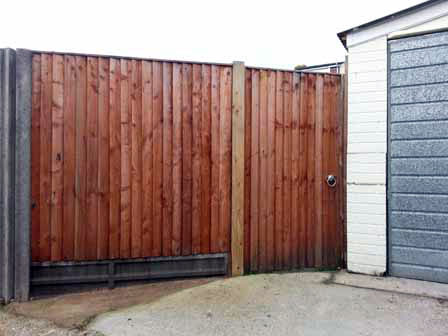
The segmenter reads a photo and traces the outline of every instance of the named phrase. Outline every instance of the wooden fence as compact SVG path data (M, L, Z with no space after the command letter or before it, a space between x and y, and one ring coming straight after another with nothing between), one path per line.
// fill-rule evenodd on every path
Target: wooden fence
M216 253L233 253L232 263L248 272L259 272L307 267L334 267L342 265L344 251L343 202L343 83L340 75L271 70L221 65L34 52L32 60L31 189L31 248L33 262L85 261L197 255ZM324 179L330 174L339 178L336 188L328 187ZM240 113L242 126L233 116ZM242 181L238 180L240 161Z
M342 265L344 249L343 203L343 139L342 135L343 95L341 75L317 74L247 68L245 82L245 159L245 270L250 272L280 270L308 267L334 267ZM333 188L326 185L326 176L331 174L337 176L338 184Z
M155 256L172 256L229 252L230 239L231 143L232 66L151 61L41 53L33 53L31 152L31 209L32 261L69 261L137 258Z

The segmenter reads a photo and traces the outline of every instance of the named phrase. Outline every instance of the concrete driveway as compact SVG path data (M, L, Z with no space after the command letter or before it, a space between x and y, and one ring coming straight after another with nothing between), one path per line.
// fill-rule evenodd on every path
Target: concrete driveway
M151 303L99 315L88 325L87 329L101 332L105 335L149 335L153 336L162 335L310 335L401 335L448 335L448 285L392 278L380 278L348 274L344 272L339 273L295 273L256 275L224 279L176 292Z

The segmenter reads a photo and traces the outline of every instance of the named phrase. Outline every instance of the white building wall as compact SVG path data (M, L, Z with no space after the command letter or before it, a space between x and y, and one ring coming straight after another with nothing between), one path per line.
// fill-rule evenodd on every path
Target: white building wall
M383 36L365 43L349 48L348 85L348 130L347 187L347 265L349 271L372 274L383 274L386 270L386 162L387 140L387 37Z

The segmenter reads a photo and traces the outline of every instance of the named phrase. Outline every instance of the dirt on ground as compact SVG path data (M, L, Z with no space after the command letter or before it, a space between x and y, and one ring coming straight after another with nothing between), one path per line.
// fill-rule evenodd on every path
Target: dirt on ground
M168 295L190 288L203 285L221 279L220 278L202 278L157 282L116 288L111 290L105 289L34 299L28 302L20 303L12 303L0 310L0 336L18 336L25 335L57 336L102 335L99 333L89 332L85 330L86 325L99 314L126 308L141 304L148 304Z

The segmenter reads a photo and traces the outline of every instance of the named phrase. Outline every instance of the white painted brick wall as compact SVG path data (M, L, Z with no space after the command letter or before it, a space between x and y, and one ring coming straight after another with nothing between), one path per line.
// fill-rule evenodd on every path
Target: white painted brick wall
M386 270L386 162L387 140L387 39L386 36L349 48L348 119L347 200L347 253L348 270L355 272L373 274L383 274Z

